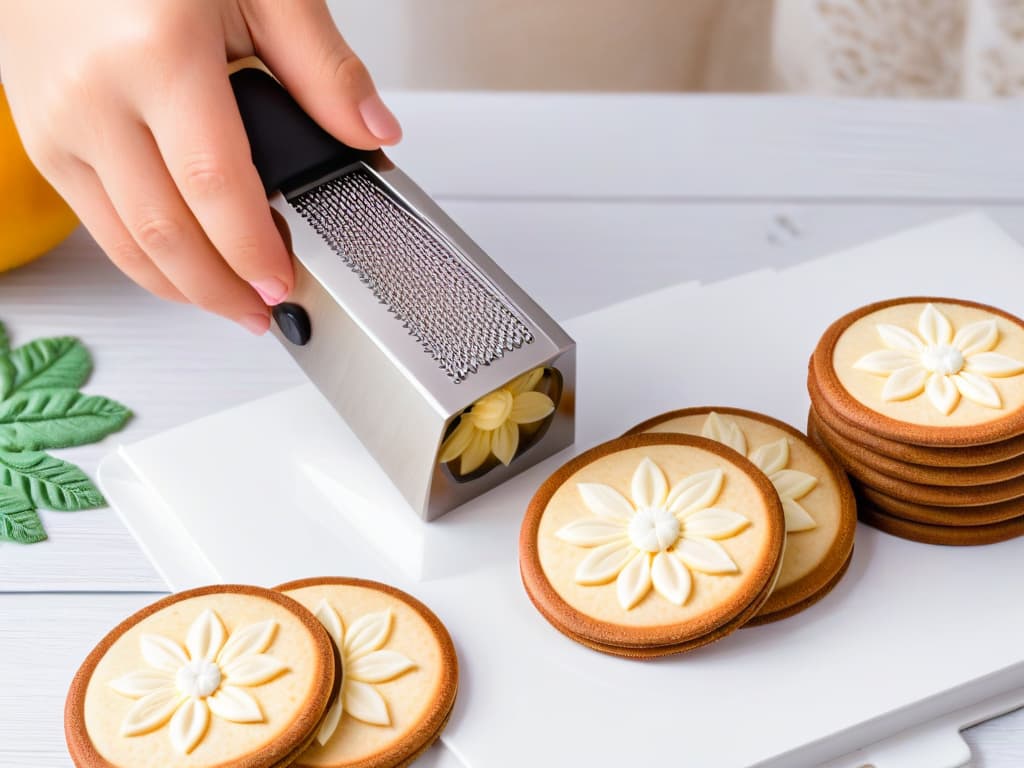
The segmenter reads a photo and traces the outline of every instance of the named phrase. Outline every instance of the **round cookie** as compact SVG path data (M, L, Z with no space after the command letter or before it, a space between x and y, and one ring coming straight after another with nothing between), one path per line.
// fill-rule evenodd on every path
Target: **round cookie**
M819 420L849 439L879 454L896 460L934 467L976 467L1007 461L1024 456L1024 435L996 443L958 448L923 446L893 441L874 434L854 425L840 417L820 393L812 360L809 366L808 389L813 409Z
M1024 323L1009 313L981 304L953 299L914 297L878 302L850 313L836 321L823 336L813 354L814 370L821 394L840 416L857 426L891 440L929 446L961 447L995 443L1024 434Z
M344 578L316 578L286 583L277 588L309 609L326 627L340 653L345 673L341 694L326 716L312 746L293 764L298 768L394 768L407 765L430 746L445 727L453 707L458 689L458 664L454 645L445 627L433 612L413 596L378 582Z
M968 507L1000 503L1024 497L1024 476L1008 481L978 486L942 486L914 483L898 478L894 478L874 470L844 452L819 434L822 443L827 446L840 465L856 480L887 495L917 504L950 507Z
M773 613L760 613L749 621L745 626L750 627L760 626L784 619L798 614L819 602L835 588L845 575L853 559L853 552L850 556L828 583L803 601Z
M887 514L866 499L862 497L859 504L859 514L862 521L889 534L921 543L934 545L965 546L994 544L1024 535L1024 518L1018 518L988 525L978 526L960 526L956 527L922 524Z
M563 633L603 651L602 646L639 653L647 648L676 653L739 628L743 615L756 613L779 573L786 526L781 503L768 478L746 459L717 442L684 434L623 436L585 452L556 471L537 491L527 510L520 533L520 568L525 588L541 614Z
M859 486L858 493L880 510L887 514L913 522L950 527L965 527L984 526L1024 517L1024 499L1018 499L991 505L964 508L921 505L897 499L865 486Z
M900 461L871 451L833 429L822 421L812 408L807 419L827 442L871 469L886 475L920 484L946 486L975 486L1010 481L1024 476L1024 456L996 463L974 467L935 467Z
M844 571L851 555L856 525L856 503L845 473L827 452L822 452L797 430L785 423L762 414L735 408L698 407L675 411L648 420L630 430L627 434L650 433L675 433L701 435L725 444L744 455L769 476L779 495L786 514L787 538L782 568L776 586L758 615L781 618L797 606L809 606L817 592L833 587L837 575Z
M271 768L290 764L311 742L335 692L336 662L331 639L312 614L295 601L274 591L244 586L211 586L166 597L128 618L109 633L89 655L72 681L65 708L65 734L72 759L78 768L220 768L231 765Z

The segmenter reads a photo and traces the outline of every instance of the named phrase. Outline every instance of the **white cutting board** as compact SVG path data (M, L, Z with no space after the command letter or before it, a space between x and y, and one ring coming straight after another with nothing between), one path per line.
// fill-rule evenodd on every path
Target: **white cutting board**
M269 585L310 575L355 575L394 583L427 601L449 627L458 647L462 677L459 699L434 764L490 768L586 764L590 768L662 763L709 768L797 768L835 761L836 768L953 768L969 757L957 729L1024 704L1024 539L978 548L943 548L903 541L860 526L850 572L828 598L799 616L765 627L742 630L716 644L683 656L641 663L604 656L569 642L537 614L520 586L516 537L526 503L541 481L567 457L666 409L717 403L761 410L802 426L806 415L805 365L818 336L833 319L858 305L895 295L936 294L983 300L1024 315L1024 250L982 215L949 220L776 273L765 270L714 285L679 285L567 322L579 346L578 444L430 525L416 519L352 435L310 385L300 387L190 424L119 450L99 470L102 488L173 590L224 580Z

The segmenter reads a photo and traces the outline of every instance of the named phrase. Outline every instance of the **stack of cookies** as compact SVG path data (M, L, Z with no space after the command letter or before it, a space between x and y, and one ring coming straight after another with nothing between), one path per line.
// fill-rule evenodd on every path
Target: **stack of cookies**
M647 658L683 652L717 641L743 626L776 621L804 610L827 594L843 576L852 554L856 514L854 498L843 470L794 428L760 414L730 408L695 408L665 414L638 425L623 436L587 451L563 466L540 487L529 505L520 533L520 570L527 593L542 616L565 636L598 651L626 657Z
M457 687L457 661L450 637L435 615L413 597L383 584L353 579L323 578L285 584L275 590L246 586L213 586L167 597L133 615L109 633L86 659L73 681L66 704L65 731L70 754L77 768L162 768L166 766L274 768L394 767L408 764L435 740L451 714Z
M954 545L993 543L1024 534L1024 321L1002 310L968 301L938 298L902 298L869 305L841 317L824 334L810 360L808 384L812 404L808 426L809 436L831 452L853 478L862 520L892 534L925 543Z

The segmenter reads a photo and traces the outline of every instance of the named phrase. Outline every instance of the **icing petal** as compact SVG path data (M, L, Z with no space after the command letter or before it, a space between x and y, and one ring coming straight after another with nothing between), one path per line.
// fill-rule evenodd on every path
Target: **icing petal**
M745 456L747 452L747 446L744 434L735 420L727 417L722 416L715 412L710 412L707 417L702 428L701 435L705 437L726 445Z
M507 421L492 433L491 444L491 451L505 466L509 465L518 449L519 439L519 426L511 421Z
M646 508L659 507L664 503L668 492L668 483L662 470L650 459L645 457L639 464L632 477L631 490L633 501L638 509Z
M980 405L992 408L1001 408L1002 404L999 394L992 383L986 377L967 371L961 371L960 373L951 377L955 385L962 396Z
M345 670L345 674L350 676L350 679L370 683L381 683L395 678L414 668L415 663L403 655L395 651L385 649L375 651L350 661Z
M1024 362L999 353L989 352L984 352L973 355L966 360L966 371L996 378L1014 376L1024 373Z
M916 364L898 370L891 374L886 381L882 391L881 396L884 401L901 401L915 397L923 391L929 373L921 366Z
M186 648L191 659L205 659L213 662L223 645L226 637L225 628L218 616L211 610L207 609L202 612L191 625L186 638Z
M805 508L796 501L790 498L782 499L782 504L785 516L786 533L794 533L809 530L817 527L817 523L806 510Z
M388 726L391 721L386 702L383 697L373 685L353 680L346 680L343 688L344 709L351 717L371 725Z
M635 512L631 503L621 494L612 487L597 483L577 483L577 489L585 505L589 511L600 517L628 523L631 519Z
M538 367L518 377L504 387L514 395L518 395L530 391L534 390L544 374L544 367Z
M439 463L447 463L462 455L469 446L477 430L469 418L462 417L459 423L442 445L439 456Z
M697 512L686 518L684 531L686 535L715 539L727 538L737 533L750 524L749 519L739 513L723 508L709 508Z
M948 415L954 410L960 399L959 391L949 376L933 372L929 378L926 387L926 395L934 407L944 415Z
M263 722L264 718L258 703L252 695L240 688L231 685L223 684L216 693L206 699L210 709L217 717L231 722L242 723L256 723Z
M468 446L461 454L460 473L464 475L470 474L481 466L491 453L491 433L474 428L471 440Z
M994 318L969 324L961 328L956 334L952 343L965 357L990 350L996 345L999 337L998 326Z
M927 344L934 345L950 343L953 337L952 325L946 316L932 304L928 303L922 312L918 324L918 331Z
M772 474L770 478L780 498L800 499L812 490L817 484L817 478L805 472L786 469Z
M140 698L165 688L174 689L175 685L174 676L167 672L148 670L140 670L108 682L108 686L118 693L131 698Z
M749 458L763 473L770 475L786 467L789 461L789 440L784 437L776 441L760 447L753 452Z
M178 709L172 718L169 729L169 733L172 744L179 753L188 754L200 743L208 728L210 711L205 701L197 698L188 698Z
M579 547L592 547L618 540L625 540L627 534L624 524L618 521L598 518L589 518L571 522L555 533L556 538Z
M853 364L853 368L873 374L887 375L899 369L911 366L917 362L917 358L901 350L885 349L875 351L863 356Z
M616 580L616 588L618 600L623 609L628 610L635 606L650 590L652 585L651 576L651 554L643 552L635 555L632 559L621 571Z
M518 424L529 424L542 420L551 414L555 408L553 401L544 393L532 391L516 395L508 419Z
M597 547L590 552L577 566L574 577L576 582L583 585L596 585L605 584L616 578L629 561L636 551L628 540L624 539Z
M388 610L366 614L355 620L351 625L346 635L344 646L345 658L350 659L375 651L383 646L390 634L392 626L392 612Z
M721 574L736 573L739 569L723 547L716 542L703 538L687 538L685 531L683 537L671 552L692 569L711 574Z
M651 568L651 579L654 589L662 596L672 604L681 606L686 603L692 587L692 579L689 572L678 559L665 552L659 552L654 556Z
M317 733L316 740L321 746L326 745L335 732L340 721L344 710L343 705L343 697L339 695L325 716L321 724Z
M188 658L183 649L176 643L159 635L143 634L140 641L141 652L144 659L151 667L165 672L174 673L188 662Z
M876 328L885 346L891 349L910 353L916 355L923 351L925 345L915 334L898 326L887 324L878 324Z
M263 684L276 677L288 669L287 665L275 658L264 654L250 654L237 659L222 667L222 672L226 683L233 685L246 686L254 686Z
M268 620L243 627L232 633L220 653L217 660L222 667L239 658L246 655L263 653L270 646L277 628L277 622L273 620Z
M710 506L717 498L721 491L724 481L724 472L720 469L712 469L689 476L678 483L673 487L666 502L669 511L680 517L684 517L693 512Z
M325 600L321 600L314 613L316 617L325 628L337 646L341 648L343 643L345 634L344 625L340 617L333 607Z
M129 708L122 723L120 732L122 736L130 737L148 733L164 725L173 715L182 701L183 697L174 687L166 687L153 692L141 698Z

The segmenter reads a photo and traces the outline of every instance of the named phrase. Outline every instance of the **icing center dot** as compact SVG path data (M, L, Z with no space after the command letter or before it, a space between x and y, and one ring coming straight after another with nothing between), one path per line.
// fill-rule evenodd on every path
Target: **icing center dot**
M628 529L628 535L633 545L639 550L654 553L666 550L675 544L679 537L680 531L680 524L673 514L664 509L656 508L645 508L637 511L630 522Z
M179 669L176 675L176 686L182 694L192 697L204 698L213 694L221 684L221 672L218 666L214 663L204 659L194 659Z
M962 353L953 346L946 344L928 346L921 354L921 362L925 369L931 372L946 375L957 374L964 366L964 358Z
M500 389L476 401L471 412L474 426L482 430L492 430L496 429L506 422L513 408L514 398L512 394L506 390Z

